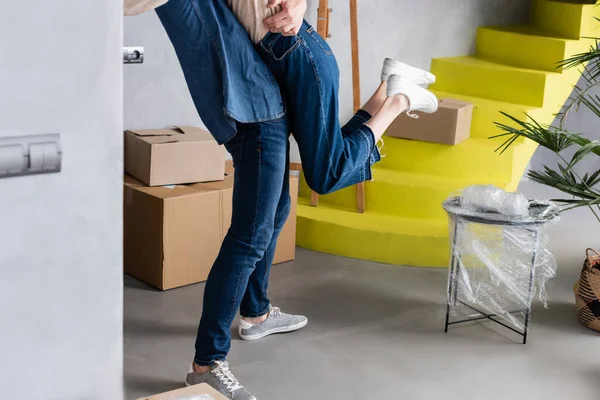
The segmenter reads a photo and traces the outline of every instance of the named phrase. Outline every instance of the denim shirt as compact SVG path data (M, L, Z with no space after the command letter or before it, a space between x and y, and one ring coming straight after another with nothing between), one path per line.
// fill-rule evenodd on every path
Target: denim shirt
M279 119L285 115L284 106L280 90L273 75L256 51L247 31L242 27L225 0L170 0L156 11L174 46L182 67L192 97L203 122L219 144L224 144L236 135L236 122L252 123Z

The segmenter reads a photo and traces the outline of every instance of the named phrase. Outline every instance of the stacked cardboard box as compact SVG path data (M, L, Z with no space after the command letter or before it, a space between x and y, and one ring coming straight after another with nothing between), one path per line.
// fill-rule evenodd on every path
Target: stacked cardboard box
M157 186L223 180L224 174L225 149L217 143L207 131L194 127L176 127L169 129L139 130L130 130L125 133L125 168L126 172L149 186Z
M163 130L164 134L160 135L155 131L128 131L125 138L132 143L126 146L126 172L136 175L138 179L126 174L124 182L124 264L125 272L161 290L165 290L205 281L216 258L231 221L233 185L233 175L225 176L225 155L224 150L197 128L180 128L176 130ZM279 238L274 263L290 261L295 258L296 208L298 189L298 177L290 177L292 202L292 213ZM180 136L195 132L195 141L188 137L184 141ZM195 175L188 170L196 168ZM171 149L162 148L167 143ZM194 149L185 148L191 145Z

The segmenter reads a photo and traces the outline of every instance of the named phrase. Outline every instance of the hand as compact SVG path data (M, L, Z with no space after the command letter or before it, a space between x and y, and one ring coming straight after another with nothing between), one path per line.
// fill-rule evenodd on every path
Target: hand
M269 9L281 4L282 8L278 13L271 17L264 20L265 27L275 33L281 33L285 36L293 36L297 35L302 25L307 8L307 0L269 0L268 7Z

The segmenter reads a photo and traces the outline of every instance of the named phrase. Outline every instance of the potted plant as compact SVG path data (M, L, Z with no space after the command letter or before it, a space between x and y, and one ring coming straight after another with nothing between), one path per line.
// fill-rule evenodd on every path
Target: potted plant
M562 205L561 210L566 211L580 207L587 207L600 223L600 169L583 173L577 171L576 167L583 159L600 156L600 141L587 139L583 135L565 130L565 123L571 112L583 106L589 109L600 120L600 95L592 93L594 89L600 88L600 51L596 37L596 46L592 46L587 52L576 55L560 62L559 66L567 68L581 68L582 72L581 84L574 88L573 94L557 116L558 124L554 126L541 124L529 116L525 121L502 112L502 114L517 124L518 129L503 123L495 123L504 132L491 138L506 138L506 141L496 150L501 153L510 147L518 138L523 137L531 140L555 153L558 157L557 166L544 166L542 170L532 170L527 173L531 180L556 189L565 194L564 197L552 200ZM588 327L600 331L600 255L590 249L583 269L581 279L574 288L581 322ZM566 149L576 150L572 156L564 156Z

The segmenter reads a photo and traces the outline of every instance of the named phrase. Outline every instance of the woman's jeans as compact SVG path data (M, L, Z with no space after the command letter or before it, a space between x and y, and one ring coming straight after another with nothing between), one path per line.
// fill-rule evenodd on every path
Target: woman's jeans
M329 46L309 24L304 22L299 34L294 37L285 37L280 34L268 33L257 47L259 53L275 75L283 94L293 134L298 144L305 178L311 189L323 195L371 179L371 165L380 160L380 155L374 140L374 135L370 128L364 124L372 117L366 112L361 110L344 126L340 127L338 102L339 82L339 71L337 62Z
M370 179L370 165L380 159L371 130L363 125L371 116L362 110L345 127L339 128L337 99L339 75L336 62L327 44L305 23L300 34L292 38L269 34L257 48L277 79L288 104L287 117L268 121L236 124L237 135L224 145L232 156L235 168L232 218L231 225L206 283L202 316L198 331L194 361L200 365L211 365L226 358L231 344L231 326L238 310L246 317L258 317L266 314L271 306L267 294L268 279L277 240L290 211L289 180L289 134L293 131L300 148L305 175L312 188L322 194ZM233 14L222 8L218 0L207 0L200 9L195 0L172 0L156 10L176 51L192 96L200 114L215 112L214 104L222 103L222 98L206 98L215 84L198 76L209 55L201 50L205 47L194 45L203 31L206 37L206 20L216 20L222 26L239 28L239 23ZM242 29L234 29L232 34L240 37L232 39L252 45ZM213 6L219 11L202 16L201 11ZM240 80L255 68L239 69ZM213 109L200 109L208 104ZM222 47L215 51L222 54Z

